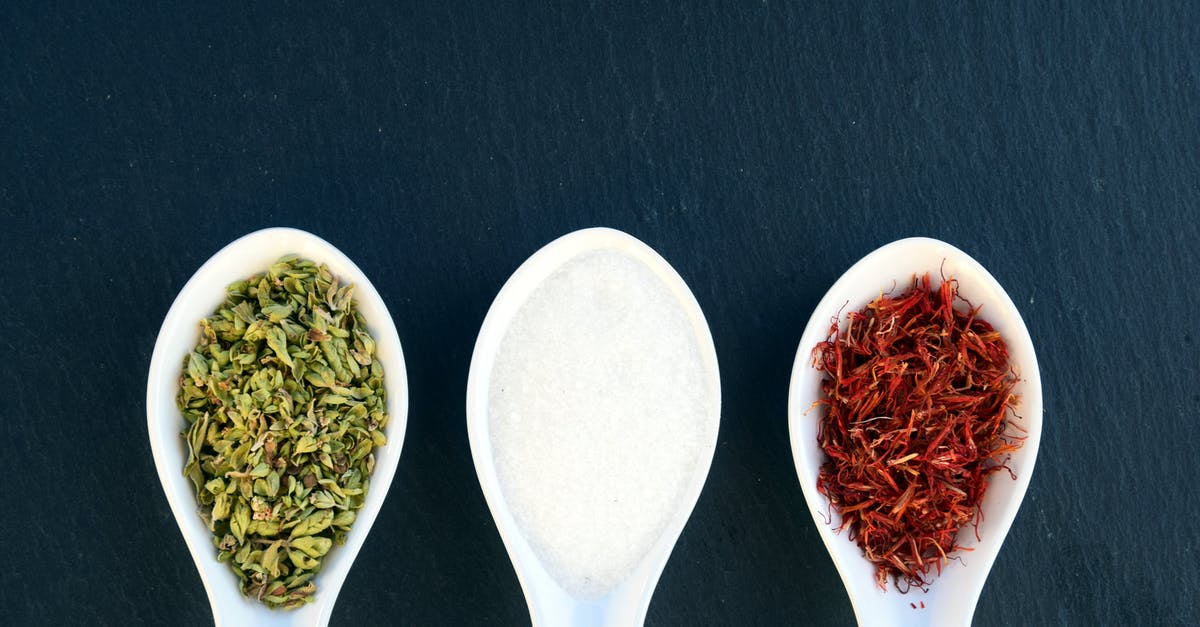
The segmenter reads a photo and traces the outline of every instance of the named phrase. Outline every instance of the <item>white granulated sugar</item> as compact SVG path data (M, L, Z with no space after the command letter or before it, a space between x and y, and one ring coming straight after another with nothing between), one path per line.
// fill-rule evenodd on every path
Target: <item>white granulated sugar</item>
M658 539L676 513L687 488L715 438L718 410L693 327L677 297L649 267L619 250L601 250L581 254L560 267L538 287L514 317L499 347L489 385L489 423L496 470L503 494L523 534L549 572L569 594L583 598L600 598L625 579Z

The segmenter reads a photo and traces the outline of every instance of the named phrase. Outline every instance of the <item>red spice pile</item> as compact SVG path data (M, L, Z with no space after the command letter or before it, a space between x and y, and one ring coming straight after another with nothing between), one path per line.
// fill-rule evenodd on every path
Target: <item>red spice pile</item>
M1012 391L1018 379L1009 366L1007 348L999 333L977 316L979 309L957 295L957 282L948 278L933 290L927 273L899 296L881 295L863 310L850 313L844 334L835 319L827 339L814 349L814 366L828 375L822 382L826 411L820 422L818 441L828 458L819 473L818 489L842 515L842 526L876 566L876 582L885 590L889 576L907 589L929 585L931 568L940 573L943 565L962 547L956 544L957 532L975 517L987 486L987 476L1004 467L1004 456L1019 448L1022 439L1006 434L1008 416L1017 400Z

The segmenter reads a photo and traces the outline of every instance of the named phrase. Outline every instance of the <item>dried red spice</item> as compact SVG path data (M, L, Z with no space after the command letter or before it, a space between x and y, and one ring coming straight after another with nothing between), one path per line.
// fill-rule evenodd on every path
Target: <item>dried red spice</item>
M876 567L876 581L882 590L891 576L902 591L929 586L931 569L940 574L944 564L963 548L955 540L961 528L983 516L979 506L987 487L987 476L1005 467L1006 456L1020 446L1022 439L1009 433L1008 417L1018 400L1012 391L1018 379L1009 364L1006 343L990 324L978 318L979 309L958 295L956 280L946 279L934 290L927 275L913 278L912 287L899 295L882 294L861 311L848 313L845 332L834 319L828 338L814 348L814 367L827 373L822 382L824 413L819 423L818 441L827 457L819 472L818 489L842 515L841 526Z

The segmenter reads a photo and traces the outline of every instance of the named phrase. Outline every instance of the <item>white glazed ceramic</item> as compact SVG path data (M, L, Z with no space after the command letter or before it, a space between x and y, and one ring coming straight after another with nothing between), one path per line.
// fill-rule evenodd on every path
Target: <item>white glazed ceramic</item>
M692 511L707 476L716 443L716 427L676 513L656 543L624 582L596 601L573 598L550 575L527 542L506 503L496 474L489 430L488 404L491 372L501 341L512 319L536 288L557 269L583 252L606 249L620 251L645 264L668 285L691 322L714 396L713 419L719 421L720 390L717 360L709 328L697 302L683 280L663 258L645 244L622 232L603 227L572 232L546 245L519 267L497 295L482 325L473 354L467 389L467 416L470 444L480 484L524 591L534 627L629 627L643 624L652 593L676 541Z
M829 290L812 315L798 347L791 380L789 404L789 424L794 460L810 513L846 587L860 625L866 627L969 626L978 597L1029 484L1039 446L1043 412L1040 376L1032 342L1017 308L998 282L976 261L952 245L934 239L909 238L883 246L853 265ZM961 296L982 307L980 317L993 325L1006 339L1011 361L1021 379L1014 391L1021 396L1016 411L1020 418L1012 421L1027 436L1022 447L1013 454L1008 464L1018 477L1014 480L1003 470L992 475L982 506L984 517L977 530L981 540L976 540L973 526L960 531L959 543L974 550L961 553L963 563L951 560L925 593L918 588L901 595L892 584L886 592L876 586L873 567L845 532L834 534L842 519L817 490L817 478L824 456L817 443L817 424L821 409L811 407L821 394L819 384L823 374L812 366L812 352L817 343L825 339L834 319L861 308L885 291L907 289L914 275L928 272L934 285L940 284L942 275L957 279Z
M163 322L152 357L147 387L147 419L152 451L164 491L206 588L217 627L323 626L328 623L338 592L381 507L396 469L406 429L408 394L405 364L399 337L384 302L361 270L335 247L310 233L290 228L269 228L246 235L225 247L206 262L184 286ZM226 563L217 563L211 535L200 519L194 489L182 473L188 451L181 433L187 425L174 403L184 358L199 340L199 321L212 313L225 298L225 286L265 270L281 256L293 253L327 266L341 282L355 284L354 300L377 344L377 357L384 366L389 421L385 431L389 442L375 451L376 461L366 500L343 546L335 546L325 558L322 571L314 578L317 588L314 602L296 610L271 610L259 602L245 598L239 591L236 576Z

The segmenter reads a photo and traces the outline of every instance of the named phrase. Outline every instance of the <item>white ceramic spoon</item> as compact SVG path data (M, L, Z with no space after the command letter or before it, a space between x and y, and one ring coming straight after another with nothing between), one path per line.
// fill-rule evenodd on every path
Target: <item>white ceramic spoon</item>
M817 306L803 334L794 363L789 397L789 422L794 461L810 512L846 587L860 625L901 627L970 625L981 590L1029 484L1039 446L1042 421L1042 399L1040 377L1032 341L1017 308L998 282L976 261L952 245L934 239L908 238L883 246L856 263L831 288ZM846 532L834 534L842 519L817 490L817 476L825 457L817 443L817 426L820 409L809 409L821 395L819 384L823 374L812 366L812 352L817 343L826 338L833 319L861 309L882 292L895 286L899 292L909 287L913 275L928 272L934 285L940 284L942 275L958 279L960 295L982 307L980 317L993 325L1006 340L1011 362L1021 379L1014 390L1020 396L1015 423L1027 436L1022 447L1012 455L1008 465L1016 475L1016 481L1003 471L992 475L982 505L984 518L977 529L981 540L976 541L973 525L960 532L959 543L974 550L960 553L963 561L950 561L925 594L917 589L901 595L892 584L885 593L875 584L874 569Z
M151 361L147 387L147 420L152 451L164 491L206 588L217 626L322 626L328 623L338 592L381 507L393 477L405 435L408 399L405 363L398 335L384 302L361 270L334 246L309 233L291 228L269 228L246 235L225 247L206 262L185 285L169 311L160 330ZM182 473L188 451L181 433L187 424L174 404L184 358L199 340L199 320L211 314L224 299L226 285L264 271L280 257L293 253L327 266L341 282L355 284L354 300L377 344L377 357L384 366L389 421L385 431L389 442L375 451L376 461L366 500L342 547L337 545L325 556L322 570L314 579L317 589L314 602L295 610L272 610L257 601L245 598L239 591L236 577L228 564L217 562L211 534L200 519L194 489Z
M656 583L703 487L715 448L720 409L720 389L716 356L708 326L693 295L678 274L660 255L638 240L622 232L604 228L579 230L553 241L528 259L510 278L495 299L480 330L471 363L467 393L467 421L472 454L481 486L526 596L533 624L540 627L628 627L642 624ZM704 365L712 405L707 418L712 421L704 451L697 461L676 511L655 543L623 582L597 601L573 597L554 579L535 553L510 510L498 479L489 429L489 385L499 346L516 313L540 284L565 263L583 253L601 250L619 251L649 268L673 293L692 328L697 349Z

